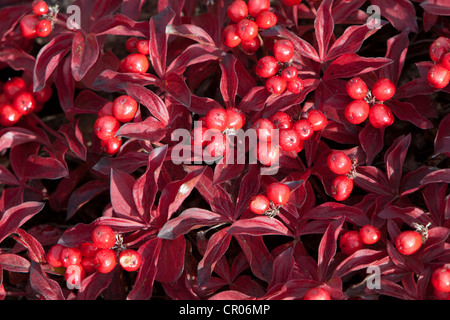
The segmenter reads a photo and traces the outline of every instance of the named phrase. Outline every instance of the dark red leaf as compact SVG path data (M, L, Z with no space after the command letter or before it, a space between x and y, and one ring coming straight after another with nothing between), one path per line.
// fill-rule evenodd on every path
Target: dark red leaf
M386 151L384 158L384 161L386 165L386 175L393 190L399 190L403 171L403 165L409 146L411 142L411 135L410 134L398 137Z
M157 264L157 271L155 279L156 281L164 283L172 283L176 281L180 277L182 273L184 268L185 256L185 251L186 245L184 236L181 236L173 240L161 239L161 248Z
M87 149L84 143L83 139L83 135L79 127L79 120L76 120L76 122L72 124L68 124L61 126L59 131L63 134L66 139L70 149L80 160L85 161L87 154Z
M43 271L42 267L38 262L31 261L29 283L32 289L45 298L45 300L65 300L62 290L58 282L54 280L49 278L47 274Z
M50 145L50 141L43 131L40 135L39 132L34 132L30 130L24 128L18 127L13 127L11 128L5 128L0 131L0 152L6 149L14 147L25 143L32 142L36 142L45 145Z
M433 156L435 157L439 155L440 154L445 154L450 157L450 114L447 114L441 121L438 128L438 131L435 138L434 143L434 152Z
M257 217L246 219L240 219L232 224L232 226L228 229L228 233L235 235L249 235L256 236L271 235L275 235L292 236L291 231L279 220L275 218L271 218L264 216L257 216Z
M176 26L171 24L166 27L166 33L168 34L175 35L188 38L197 42L201 44L207 45L215 47L216 46L213 39L211 37L206 31L199 27L195 25L191 24L184 24Z
M30 259L38 263L42 264L46 263L46 254L42 245L37 239L30 234L24 230L20 228L18 228L15 233L18 234L12 236L16 241L24 246L28 251L28 255Z
M77 211L84 205L98 195L103 192L109 189L109 185L108 181L98 180L93 180L87 182L82 186L74 190L71 194L68 202L67 209L66 219L72 218Z
M58 97L62 108L65 112L73 108L74 104L75 90L75 81L72 75L71 62L71 57L68 55L67 57L63 58L57 67L55 73L55 84L57 91Z
M77 32L73 38L72 47L72 72L73 76L76 81L81 81L92 66L94 65L98 58L100 52L99 47L96 36L91 33L86 35L81 32Z
M120 217L136 217L138 214L134 200L133 193L133 186L135 182L134 178L130 175L113 169L111 172L110 185L110 191L111 203L116 214Z
M118 91L125 90L128 84L130 83L136 84L141 86L154 85L158 84L161 81L153 75L147 73L143 74L133 73L121 73L111 70L104 70L97 78L94 82L92 86L97 89L106 91L107 92L114 92Z
M333 202L327 202L317 206L302 216L302 219L323 219L327 220L332 219L338 219L343 218L347 221L350 221L354 224L360 226L370 223L369 219L362 210L355 207Z
M181 74L185 72L186 68L192 65L206 62L218 60L226 54L221 50L215 47L209 45L201 44L193 44L188 47L177 57L173 60L167 68L166 73L172 73Z
M84 279L81 283L77 293L77 299L82 300L93 300L97 299L100 294L110 285L112 278L116 270L111 271L113 272L108 273L104 273L96 272Z
M420 114L412 103L399 101L399 100L394 99L386 103L386 104L391 110L395 116L401 120L407 121L413 124L422 129L431 129L434 127L431 121L426 118Z
M416 12L414 6L412 2L408 0L371 0L372 5L375 5L379 7L381 11L381 15L389 20L389 21L397 30L402 31L408 29L412 32L418 32L418 25L416 19Z
M337 266L333 273L332 277L343 277L353 272L370 267L374 267L382 265L387 263L389 259L385 250L381 251L369 249L361 249L356 252L348 257Z
M334 256L336 252L337 248L338 237L344 223L346 219L340 218L329 223L329 225L320 242L318 250L318 263L319 281L321 282L325 280L326 278L330 263Z
M376 129L368 122L360 132L359 137L361 145L366 154L366 165L371 165L373 161L375 156L382 150L384 143L384 130Z
M20 185L19 181L17 179L14 174L12 174L9 170L2 166L0 166L0 184L5 185Z
M21 256L16 254L4 253L0 255L0 267L5 270L14 272L23 273L28 273L30 269L31 264L30 261Z
M19 47L11 43L3 42L0 46L0 62L8 64L12 69L17 70L21 70L25 72L31 72L34 68L35 62L35 58L31 55Z
M181 76L177 74L172 72L170 73L157 85L164 90L169 94L176 100L186 107L189 107L191 103L191 92L185 81Z
M51 179L53 180L62 178L68 176L68 172L66 166L58 160L54 158L46 157L41 157L37 155L31 155L27 160L25 169L23 173L24 178L31 179Z
M399 34L387 40L387 51L385 57L392 60L393 63L379 70L379 78L387 78L391 80L396 86L399 79L405 62L405 58L408 50L409 40L408 36L410 30L406 29Z
M321 2L320 6L317 11L317 16L314 23L315 35L316 40L318 47L318 51L321 61L324 61L327 53L330 40L333 34L334 27L334 23L333 18L331 14L331 6L333 1L326 0Z
M239 84L239 79L237 74L236 69L237 58L231 55L227 55L221 60L220 67L222 72L220 84L220 88L225 105L226 108L235 107L235 97L236 97Z
M424 8L428 13L431 13L440 16L449 16L450 14L450 9L446 0L426 0L419 5Z
M393 191L385 174L381 170L376 167L372 166L360 166L356 168L357 173L354 180L354 184L365 190L374 193L382 195L392 195Z
M141 167L146 166L148 159L148 155L142 152L138 152L130 151L115 157L104 157L97 162L92 169L104 175L109 175L112 169L113 169L127 173L131 173Z

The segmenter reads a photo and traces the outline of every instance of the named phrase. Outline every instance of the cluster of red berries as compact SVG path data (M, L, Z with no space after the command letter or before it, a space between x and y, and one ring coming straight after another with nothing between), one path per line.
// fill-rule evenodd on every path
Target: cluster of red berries
M445 37L439 37L430 45L429 52L430 57L435 63L429 71L427 77L429 84L433 87L437 89L441 89L445 87L449 84L450 80L450 39Z
M32 84L28 85L26 81L21 77L14 77L2 84L0 84L0 126L4 126L6 127L15 125L22 117L30 114L42 110L44 104L52 98L53 91L51 86L47 86L43 89L37 92L33 92Z
M353 230L345 232L341 237L339 242L339 246L342 252L347 255L350 255L363 248L367 245L371 245L376 243L380 240L381 236L381 232L376 226L372 225L366 225L361 227L359 231Z
M384 102L392 98L395 93L395 86L393 82L386 78L381 78L376 82L370 91L363 79L355 77L346 82L346 92L354 100L347 105L344 112L346 118L350 123L359 124L363 122L368 118L371 125L377 129L385 128L393 124L394 120L394 117L389 107L384 104Z
M126 73L146 73L150 66L149 60L148 56L150 51L149 40L145 39L139 39L135 37L132 37L127 40L126 45L126 49L129 54L125 58L120 61L119 72Z
M121 124L129 122L133 120L138 110L138 103L131 96L125 95L121 95L112 102L107 103L99 110L97 119L94 125L94 131L96 135L101 141L102 150L107 154L112 155L116 154L122 145L122 138L116 135L121 126Z
M277 24L277 17L270 9L270 0L248 0L248 2L241 0L234 0L227 9L227 15L231 21L229 25L224 28L223 33L223 43L230 48L234 48L240 45L243 50L248 54L253 54L261 47L261 41L259 38L259 30L271 28Z
M320 131L326 126L327 122L326 116L318 110L310 110L303 115L301 119L294 121L291 116L284 112L280 111L275 114L269 119L263 118L256 120L252 127L256 132L258 139L258 144L255 150L255 154L260 163L267 166L271 166L278 161L280 154L280 149L286 152L292 152L299 153L303 149L305 141L311 138L315 131ZM278 143L273 135L278 134Z
M47 262L52 266L56 268L64 267L66 271L64 275L69 288L76 288L86 276L95 272L108 273L112 271L116 266L118 261L123 269L130 272L138 270L141 264L141 256L136 250L122 248L121 237L116 235L112 228L108 226L97 226L92 233L92 242L82 242L76 247L70 247L59 244L52 246L46 255Z
M337 175L332 182L331 187L331 194L335 200L339 201L343 201L347 199L350 195L353 189L353 180L355 176L355 170L357 159L352 160L342 151L337 150L333 150L329 155L327 159L327 163L328 167L333 173Z
M199 119L200 126L195 126L191 134L191 146L199 146L205 149L212 158L220 158L226 156L227 152L229 149L230 140L228 139L228 135L232 135L237 130L241 129L245 124L245 115L238 109L234 107L228 108L211 108L206 115Z
M250 199L249 208L252 212L258 215L265 215L270 217L274 217L279 213L279 209L289 201L291 191L289 187L285 184L276 182L269 185L266 190L266 194L259 194L254 196Z
M34 1L32 4L32 9L33 13L25 16L22 18L19 24L22 35L27 39L34 39L38 37L47 37L51 32L53 28L52 17L51 19L52 14L53 14L45 1Z
M304 88L304 81L299 77L299 73L297 68L289 64L294 55L295 50L294 45L290 40L286 39L276 40L273 46L273 56L265 56L258 60L256 64L255 71L258 76L262 78L267 79L265 85L266 89L273 94L279 94L283 93L287 90L292 93L297 94L301 92Z

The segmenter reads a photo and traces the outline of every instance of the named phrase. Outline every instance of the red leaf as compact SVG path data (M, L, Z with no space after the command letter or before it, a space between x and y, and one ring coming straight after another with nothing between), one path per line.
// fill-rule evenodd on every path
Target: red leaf
M109 189L109 182L105 180L106 181L100 180L91 180L86 183L72 192L68 201L66 219L72 218L75 213L84 205L91 200L96 196L105 191Z
M72 47L72 61L71 65L72 71L73 76L76 81L81 81L89 70L94 65L98 58L100 52L99 47L96 36L91 33L86 35L81 32L77 32L73 38Z
M399 34L387 40L387 52L385 56L386 58L391 59L393 63L379 70L379 78L387 78L391 80L396 86L399 79L405 62L405 58L408 50L409 40L408 36L410 30L406 29Z
M19 127L12 127L8 128L0 129L0 153L6 149L14 147L18 145L23 144L29 142L35 142L40 143L44 145L50 145L50 142L48 138L45 134L39 134L36 132L31 131L27 129Z
M176 100L186 107L189 107L191 103L191 92L185 81L181 76L177 74L172 72L167 75L160 83L156 84L157 85L164 90L171 96Z
M127 85L130 83L136 84L141 86L154 85L158 84L161 81L153 75L147 73L143 74L135 73L121 73L111 70L105 70L97 77L92 86L97 89L102 91L111 92L122 91L120 90L126 89Z
M449 167L444 169L439 169L429 173L419 182L423 185L425 184L436 183L450 183L450 171Z
M158 238L153 238L141 246L138 251L141 256L143 260L136 279L133 288L129 293L127 297L128 300L147 300L151 298L152 293L153 285L157 272L157 265L161 249L162 240Z
M81 161L86 161L87 152L87 148L84 144L83 137L82 133L79 127L79 120L76 120L74 124L66 124L62 126L59 131L63 134L66 139L71 150Z
M8 236L13 233L27 221L42 210L45 204L41 202L35 202L31 201L29 202L25 202L21 204L11 208L7 209L2 215L0 221L0 243Z
M66 56L68 57L63 58L57 67L55 74L55 84L57 91L58 97L62 108L65 112L73 108L74 103L75 89L75 82L72 74L71 67L71 60L70 56Z
M19 181L17 179L14 174L12 174L9 170L4 167L0 165L0 184L5 185L20 185Z
M166 34L166 29L167 25L171 24L175 17L175 13L170 7L166 7L164 10L157 15L152 17L150 20L150 59L152 63L154 69L159 78L163 78L165 74L166 70L167 48L168 34Z
M29 283L32 289L45 298L45 300L65 300L62 290L60 286L57 281L50 279L47 275L43 270L41 265L37 262L31 261L30 274L29 279Z
M434 128L432 122L420 114L412 103L398 101L400 100L393 99L386 103L386 104L391 110L395 116L401 120L407 121L422 129L430 129Z
M375 267L384 264L388 263L389 259L385 250L381 251L369 249L362 249L357 251L353 254L349 256L336 267L331 277L337 277L341 278L353 272L366 268L370 266Z
M3 269L9 271L21 273L28 273L30 269L31 264L30 261L21 256L15 254L3 253L5 254L0 254L0 269Z
M116 270L112 270L114 271L104 274L105 273L96 272L84 279L81 283L77 293L77 300L93 300L97 299L100 294L110 285L111 281Z
M30 259L38 263L44 264L46 261L46 254L43 247L39 241L34 237L30 234L24 230L19 227L15 232L18 236L13 235L12 237L18 242L28 249L28 255Z
M143 6L145 2L145 0L123 0L122 2L121 9L121 13L133 19L138 19L140 16L141 11Z
M181 236L173 240L162 239L161 244L161 248L157 264L157 271L155 279L156 281L164 283L172 283L176 281L180 277L182 273L184 268L185 256L185 251L186 245L184 236Z
M360 132L359 137L361 145L366 154L366 165L371 165L375 156L382 150L384 143L384 130L376 129L368 122Z
M133 139L137 139L154 142L158 142L162 140L166 135L167 129L163 123L159 121L155 118L151 116L142 121L138 122L125 123L121 126L116 135L126 138Z
M131 173L141 167L146 166L148 159L148 154L143 153L139 152L130 151L115 157L104 157L94 165L92 169L100 173L105 175L109 175L112 169L113 169L127 173Z
M244 211L248 209L248 205L250 200L253 196L257 194L260 188L260 182L259 169L257 165L250 165L249 170L242 179L240 183L238 198L237 197L235 212L233 217L233 221L239 218Z
M394 191L392 190L388 180L385 174L381 170L376 167L370 166L360 166L356 168L357 173L354 181L355 185L367 191L378 194L383 195L392 195Z
M212 273L218 260L224 255L228 248L231 240L232 236L227 232L228 228L224 228L213 234L208 240L207 247L202 259L198 264L197 272L198 278L199 286L205 285L210 279Z
M217 225L228 221L221 215L215 213L208 210L196 208L185 209L179 216L169 220L160 230L158 234L159 238L172 240L182 235L187 233L192 230L207 226Z
M168 24L165 30L167 34L175 35L188 38L197 42L201 44L207 45L215 47L216 46L213 39L211 37L205 30L195 25L191 24L184 24L176 26L171 24Z
M433 156L435 157L439 155L440 154L445 154L450 157L450 114L447 114L441 121L438 128L438 131L435 138L434 143L434 152Z
M126 83L123 88L126 90L127 94L134 98L138 102L145 106L152 114L155 117L163 123L168 125L170 118L169 113L165 104L162 99L153 92L140 85L131 83Z
M31 55L27 53L17 46L12 43L7 42L3 42L0 46L1 50L0 51L0 62L8 64L12 69L17 70L21 70L25 72L31 72L34 68L35 62L35 58Z
M381 11L381 15L389 20L389 21L397 30L402 31L409 28L411 32L418 32L418 25L416 19L416 12L414 6L412 2L408 0L371 0L372 5L375 5L379 7Z
M447 0L426 0L419 5L424 8L424 10L430 13L440 16L450 16L450 8L448 4Z
M362 57L354 53L347 53L349 54L344 54L339 57L330 64L326 70L323 77L324 81L341 78L349 78L373 71L392 63L392 60L384 58L370 58Z
M228 233L235 235L250 235L254 236L275 235L292 236L291 231L279 220L274 218L270 218L265 216L257 216L257 217L246 219L241 219L233 223L231 227L228 229Z
M330 263L336 252L337 248L338 237L343 225L345 219L341 218L342 219L335 220L330 223L320 242L318 250L318 264L319 282L326 280L328 270Z
M183 74L189 66L200 63L218 60L226 54L221 50L215 47L203 44L193 44L186 48L179 56L175 58L167 68L166 72L169 73Z
M133 191L133 186L135 182L134 178L130 175L113 169L111 172L110 185L110 191L111 203L116 214L120 217L136 217L138 213L136 206L134 202Z
M23 173L24 178L29 179L49 179L53 180L62 178L68 176L68 172L66 166L58 160L54 158L46 157L41 157L37 155L31 155L27 160L25 169Z
M350 221L354 224L358 226L362 226L370 223L369 219L364 212L356 207L346 205L334 202L327 202L317 206L302 216L302 219L323 219L327 220L332 219L338 219L343 218L347 221Z
M235 68L236 68L237 59L232 55L226 55L222 60L220 64L219 64L222 72L220 84L220 90L222 94L226 108L235 107L235 98L237 94L238 84L239 86L239 81L237 73Z
M64 56L70 51L72 44L73 37L73 33L66 32L68 33L61 33L57 35L48 43L40 50L36 58L36 63L34 68L33 89L34 91L38 91L42 90L45 86L47 80L52 74L55 69L61 62Z
M326 53L327 53L330 40L333 34L334 27L334 23L333 18L331 14L331 6L333 1L326 0L321 2L320 6L317 11L317 16L314 23L315 35L318 47L318 51L321 61L325 60Z
M393 190L399 190L402 173L403 165L411 140L411 135L410 134L398 137L386 151L384 158L384 160L386 167L386 174L390 184Z

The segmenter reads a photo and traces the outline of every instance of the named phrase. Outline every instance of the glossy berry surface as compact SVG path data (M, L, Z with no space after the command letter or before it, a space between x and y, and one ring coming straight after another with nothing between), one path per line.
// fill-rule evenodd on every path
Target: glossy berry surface
M419 232L408 230L410 231L405 231L401 232L395 240L395 246L399 253L403 254L404 255L409 255L413 254L418 251L421 247L423 241L422 236Z
M80 243L79 246L78 246L81 252L83 258L88 257L94 257L98 249L93 243L87 242L82 242L84 243Z
M297 131L299 138L303 140L307 140L312 137L312 136L314 132L313 127L309 121L310 120L304 119L300 119L294 123L293 128L293 129Z
M60 258L61 250L66 247L60 244L56 244L52 246L46 254L46 259L49 264L54 267L61 267L64 265L63 264Z
M347 174L351 171L352 167L352 162L350 159L344 152L335 150L337 151L333 151L328 157L327 160L327 164L330 170L336 174L341 175Z
M118 121L123 122L129 122L133 120L136 114L138 107L137 101L130 96L126 95L122 95L115 99L112 106L112 114Z
M255 22L261 30L262 29L268 29L276 25L278 20L276 15L273 12L269 11L264 11L257 15Z
M382 78L377 81L374 85L372 89L372 93L375 98L379 101L385 101L391 99L395 94L395 87L394 83L390 80L386 78Z
M291 128L289 129L280 129L279 134L279 144L281 149L287 152L298 150L303 143L303 140L301 140L296 130L295 130Z
M366 120L368 118L370 110L370 106L366 101L362 100L354 100L348 104L345 109L344 112L345 117L350 123L355 124L360 124Z
M441 89L445 87L449 84L450 78L450 71L445 68L442 64L438 63L434 65L433 65L429 71L427 75L427 78L428 82L432 87L437 89Z
M110 139L106 140L101 140L101 147L103 152L109 155L115 155L120 149L122 145L123 141L121 137L115 136Z
M122 71L128 73L141 73L139 74L146 73L148 70L150 65L147 56L140 53L132 53L125 58L122 64Z
M113 138L116 134L120 127L120 123L119 122L115 117L111 116L102 116L97 119L94 124L94 131L97 136L100 140L108 140Z
M329 294L325 289L319 287L317 288L312 288L308 290L304 296L303 300L331 300L331 298Z
M75 247L73 248L69 247L65 247L61 249L60 254L60 260L62 264L62 266L67 268L71 265L76 265L81 263L82 257L81 251L79 248Z
M261 45L261 42L259 38L257 37L256 37L253 39L245 41L241 41L241 43L240 43L243 50L246 54L251 55L257 52Z
M279 160L280 156L280 147L276 144L269 141L265 142L260 141L257 146L254 150L256 159L263 165L266 166L272 166L276 164Z
M373 244L379 241L381 237L381 231L376 227L372 225L365 225L360 229L359 234L360 238L363 243L368 245Z
M112 271L115 267L117 264L117 255L115 251L111 249L99 249L94 258L94 263L96 268L98 272L103 273L108 273Z
M296 67L292 66L288 66L281 71L281 76L287 81L296 79L298 76L298 70Z
M236 25L236 32L238 36L241 40L246 41L251 40L257 37L259 29L257 24L252 20L246 19L244 19L239 21Z
M238 130L242 128L245 124L245 116L243 112L238 109L234 107L231 107L226 109L227 117L227 128L230 129Z
M275 58L275 57L270 56L266 56L260 59L259 59L256 65L255 71L258 76L262 78L268 78L275 75L278 72L279 68L278 62Z
M223 108L212 108L214 109L210 109L206 115L205 122L206 120L206 127L209 129L216 129L222 132L223 131L227 128L228 124L228 115L227 111Z
M13 105L16 110L22 115L28 115L32 113L36 107L36 101L31 93L27 92L20 92L14 99Z
M354 253L359 250L364 248L364 244L361 239L358 231L346 231L341 237L339 243L339 247L344 254L349 255L353 254Z
M292 80L287 81L286 89L290 92L294 94L298 94L302 92L304 88L304 83L302 79L301 78L297 78Z
M38 36L36 30L39 23L39 20L36 15L32 14L33 15L28 15L24 17L21 19L19 24L22 35L27 39L34 39Z
M441 65L446 69L450 71L450 51L446 53L442 58L440 62Z
M108 226L101 225L96 227L95 227L93 231L92 232L92 242L97 248L102 249L106 249L110 248L114 246L116 241L115 234L115 233L112 228Z
M137 271L140 267L142 262L141 257L141 256L137 251L130 249L126 249L120 252L118 260L121 267L126 271L130 272Z
M356 100L360 100L366 98L367 95L369 90L366 84L362 79L358 77L355 77L351 79L346 83L346 91L348 95L352 98Z
M369 121L371 125L375 128L382 129L380 128L385 128L393 124L395 119L390 109L390 108L383 104L376 104L372 106L371 105L369 112Z
M271 93L276 95L281 94L286 90L287 83L285 79L280 76L275 75L268 78L265 85L266 89Z
M150 51L149 42L149 40L143 39L144 40L139 40L136 45L136 50L141 54L145 55L149 55Z
M33 13L37 16L42 16L48 13L49 11L49 9L47 3L44 1L35 1L34 3L33 1L32 7Z
M248 0L248 4L247 2L249 13L250 15L255 18L261 13L270 9L270 0Z
M11 100L13 100L18 94L27 90L27 85L25 81L22 78L18 77L13 77L6 82L3 87L3 93Z
M270 116L270 121L274 124L276 128L281 129L288 129L292 128L293 122L292 117L286 113L282 111L280 111L276 113L271 117Z
M249 205L249 209L254 213L259 215L263 215L266 211L270 209L270 200L265 195L261 194L253 196L250 200Z
M314 131L318 131L322 130L326 126L328 122L326 117L321 111L317 110L310 110L307 115L307 119L308 119L312 126Z
M8 104L2 104L4 105L0 105L0 126L7 127L15 125L21 118L22 116L12 105Z
M235 0L228 6L227 10L227 14L231 21L235 23L236 23L244 19L248 16L248 7L246 2L242 0Z
M243 40L238 36L237 32L237 28L236 24L231 24L227 26L223 29L222 36L222 40L224 44L225 45L231 48L237 47L241 42Z
M268 199L276 205L282 205L286 204L289 200L291 191L287 185L282 183L271 183L267 188L266 192Z
M450 292L450 268L446 267L442 267L437 269L433 272L431 280L433 287L437 290L441 292Z
M291 60L294 54L294 49L295 51L294 45L290 40L285 39L276 41L273 47L274 56L277 60L278 61L283 63L288 62Z
M350 195L353 189L353 180L345 175L340 175L333 180L330 189L331 195L335 200L339 201L343 201L347 199Z
M259 119L254 123L252 127L256 132L256 134L259 140L264 141L271 141L276 127L273 122L268 119L262 118L260 119Z
M450 51L450 39L445 37L439 37L433 41L429 48L429 55L432 61L436 62L440 62L442 58L446 53Z
M229 142L225 134L224 134L220 132L215 132L212 136L209 143L207 145L205 151L207 155L213 158L219 158L225 156L229 147Z
M51 33L52 29L52 25L50 21L45 19L41 20L40 20L36 27L36 35L39 37L46 37Z

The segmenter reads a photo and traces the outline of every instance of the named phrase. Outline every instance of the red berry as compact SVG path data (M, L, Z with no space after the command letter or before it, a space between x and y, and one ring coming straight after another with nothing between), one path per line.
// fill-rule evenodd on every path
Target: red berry
M440 62L442 58L446 53L450 51L450 39L445 37L440 37L433 41L433 42L430 46L429 51L430 59L436 62Z
M93 243L88 242L84 242L80 244L78 246L81 252L83 258L88 257L94 257L98 249Z
M374 85L372 89L372 93L375 98L379 101L385 101L391 99L395 94L395 87L394 83L390 80L386 78L382 78L377 81Z
M370 109L370 106L366 101L362 100L353 100L353 101L349 103L346 107L344 111L344 114L346 118L350 123L355 124L359 124L363 122L368 118Z
M319 287L317 288L313 288L308 290L305 295L303 299L304 300L331 300L331 298L327 291L324 289Z
M334 151L328 156L327 161L328 166L330 170L339 175L343 175L349 173L351 170L352 166L352 162L350 159L344 152L335 150L337 151Z
M52 29L52 25L50 21L45 19L42 20L41 19L36 27L36 35L39 37L46 37L51 33Z
M267 188L266 192L267 194L268 199L271 201L276 205L282 205L286 204L289 200L291 191L287 185L282 183L271 183Z
M65 271L65 272L64 276L66 281L69 288L77 288L85 277L86 274L84 269L81 264L76 264L72 265L69 265Z
M298 70L296 67L292 66L288 66L281 71L281 76L287 81L293 80L297 78L298 76Z
M133 120L136 114L138 107L137 101L130 96L126 95L122 95L114 100L112 107L112 111L113 115L118 121L123 122L129 122Z
M95 262L95 255L92 257L83 257L81 262L81 266L82 266L85 272L85 273L89 274L93 273L97 270Z
M123 269L129 272L131 272L135 271L139 269L141 265L141 255L136 251L131 249L127 249L122 251L121 251L119 255L119 263Z
M244 126L245 122L245 116L242 111L234 107L231 107L226 109L227 117L227 128L237 130L241 129Z
M312 126L314 131L319 131L323 129L327 124L327 119L326 117L321 111L317 110L309 110L307 114L307 118L310 122Z
M22 18L19 24L20 29L23 36L27 39L35 39L37 36L36 29L39 23L39 20L36 15L32 14L26 16Z
M119 122L115 117L111 116L102 116L97 119L94 125L94 131L97 136L100 140L109 140L113 138L116 134L120 127L120 123Z
M225 46L232 48L236 47L241 43L242 39L238 36L237 32L237 28L236 24L230 24L224 28L222 36L223 42Z
M268 91L273 94L282 94L286 89L287 83L285 79L280 76L278 76L274 75L274 76L269 77L266 82L265 86Z
M292 129L281 129L279 132L279 144L281 149L287 152L298 150L300 146L302 146L303 142L304 141L299 138L297 131L291 128Z
M256 121L255 122L252 127L256 132L258 139L262 141L270 141L272 140L272 136L276 128L274 124L268 119L261 118Z
M358 231L346 231L348 232L344 233L340 239L339 246L342 252L347 255L350 255L354 253L359 250L364 248L364 244L360 238L359 233Z
M208 143L205 149L205 152L207 152L207 155L213 158L217 158L224 157L226 154L229 147L229 142L227 137L223 133L216 131L209 140L212 141ZM208 130L211 131L213 130Z
M294 6L300 4L302 0L281 0L282 3L287 6Z
M36 101L31 93L27 92L20 92L15 98L13 104L14 108L22 115L28 115L32 113L36 107Z
M379 229L376 227L372 225L365 225L360 229L359 234L360 238L363 243L368 245L373 244L379 241L381 237L381 233Z
M259 141L257 147L255 150L257 160L263 165L266 166L272 166L278 162L279 160L280 154L280 150L279 146L269 141L263 142L264 141Z
M137 44L139 40L135 37L130 37L126 42L126 44L125 44L127 52L132 53L137 51Z
M435 270L432 275L431 281L433 286L437 291L444 292L450 292L450 268L444 267L442 267Z
M252 17L256 18L260 13L266 11L270 9L270 0L249 0L248 3L248 7L249 13Z
M284 39L276 41L273 47L273 52L276 59L278 61L282 63L289 62L292 58L294 54L294 49L295 51L294 45L291 41L286 39Z
M297 79L290 80L287 82L287 86L286 86L288 91L295 94L298 94L303 91L304 87L304 83L302 79L300 78L295 78Z
M9 104L2 104L4 105L0 105L0 125L6 127L12 126L16 124L20 119L22 115L11 105Z
M235 0L228 6L227 10L227 14L231 21L235 23L239 22L241 20L245 19L248 15L248 8L246 2L242 0Z
M442 66L446 69L450 71L450 52L449 52L445 54L442 58L440 62Z
M333 180L331 186L331 196L337 201L343 201L347 199L350 195L353 189L353 180L349 178L345 175L340 175Z
M29 92L31 92L36 101L37 102L43 104L49 101L53 94L53 91L51 86L45 86L42 90L35 92L33 92L33 87L32 83L29 87Z
M284 112L280 111L276 113L270 118L270 121L274 124L276 128L281 129L288 129L292 128L293 122L291 116Z
M448 70L439 63L438 63L434 65L433 65L429 71L427 75L427 79L430 85L433 87L437 89L441 89L445 87L449 84L450 78L450 71Z
M422 236L419 232L408 230L409 231L404 231L400 233L395 241L395 244L396 248L401 254L406 255L410 255L418 251L420 248L422 244L423 240L422 241Z
M360 100L366 98L368 92L368 88L366 84L362 79L358 77L355 77L351 79L346 83L346 91L348 95L352 98L356 100Z
M149 55L150 51L149 44L149 40L142 39L144 40L139 40L136 45L136 50L141 54L145 55Z
M27 91L27 85L25 81L21 78L19 77L15 77L10 79L4 84L3 91L11 101L20 93L26 91Z
M103 152L109 155L113 155L117 153L120 149L122 145L122 138L117 136L114 137L108 140L101 140L101 147Z
M249 55L256 53L259 48L260 48L261 44L260 40L257 36L253 39L244 41L241 41L241 46L245 53Z
M47 14L49 10L47 3L44 1L35 1L34 3L33 1L32 7L33 13L37 16L42 16Z
M255 20L256 23L260 29L268 29L276 25L277 23L277 17L273 12L269 11L264 11L257 15L257 16Z
M129 55L123 60L122 66L122 70L120 71L131 73L146 73L148 70L150 65L147 56L140 53L133 53Z
M309 120L305 119L300 119L294 123L293 128L295 130L296 130L301 140L307 140L312 137L312 136L314 132L313 128Z
M243 19L238 22L236 26L236 32L238 36L241 40L246 41L254 39L258 34L259 29L257 25L254 21L247 19Z
M369 115L369 121L374 128L379 128L377 129L385 128L393 124L393 123L395 119L391 111L386 105L382 104L375 104L370 108Z
M101 225L96 227L95 228L92 232L92 242L97 248L102 249L107 249L113 247L115 244L116 239L115 238L115 233L111 227L105 225Z
M73 248L69 247L65 247L61 249L60 254L60 259L62 263L62 266L67 268L68 266L73 265L80 264L82 259L81 249L75 247Z
M210 109L206 115L205 122L206 120L206 127L209 129L216 129L222 132L223 131L227 128L228 122L228 115L226 110L222 108L212 108L214 109Z
M116 253L114 250L110 249L99 249L94 258L94 263L98 272L103 273L108 273L112 271L115 267L117 264L117 258Z
M268 78L275 75L278 71L279 70L279 66L277 61L274 57L270 56L266 56L260 59L259 59L256 65L256 69L255 71L258 76L262 78Z
M270 202L268 198L264 195L260 194L254 196L250 199L249 208L252 212L259 215L263 215L266 211L270 209Z
M54 244L49 250L46 255L46 259L48 263L52 266L56 268L58 267L62 267L64 265L63 264L60 258L61 252L62 249L66 247L65 246L58 244Z

